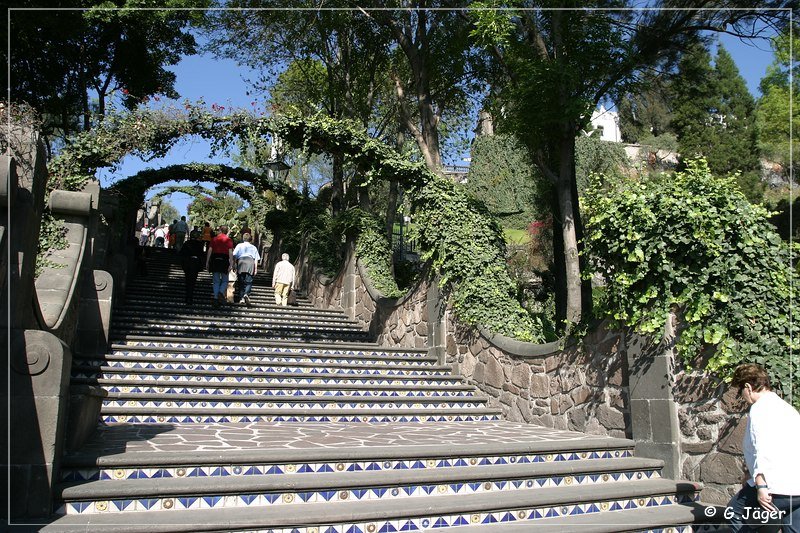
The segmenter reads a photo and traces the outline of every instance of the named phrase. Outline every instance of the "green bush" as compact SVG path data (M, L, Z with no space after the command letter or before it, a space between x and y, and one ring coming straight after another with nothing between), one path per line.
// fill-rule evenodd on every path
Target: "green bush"
M575 147L576 182L579 195L582 195L589 185L593 175L600 175L612 177L617 177L621 175L623 169L630 166L631 164L622 144L614 142L604 141L595 135L580 135L576 138Z
M706 162L702 159L687 162L686 170L667 177L639 182L620 181L613 191L605 192L597 188L590 189L583 200L587 215L586 238L589 272L601 272L606 278L605 302L598 312L646 333L660 335L671 309L677 309L684 325L677 347L687 365L697 361L706 370L725 376L739 363L754 362L765 366L786 394L791 394L789 383L800 380L796 356L790 355L799 331L790 319L790 249L767 220L769 213L763 208L750 204L737 187L736 177L720 178L711 175Z
M485 203L492 214L499 217L502 225L507 228L524 229L531 221L541 217L546 213L549 202L549 185L536 170L526 150L514 137L506 135L483 135L475 138L471 152L471 162L465 186L470 193Z

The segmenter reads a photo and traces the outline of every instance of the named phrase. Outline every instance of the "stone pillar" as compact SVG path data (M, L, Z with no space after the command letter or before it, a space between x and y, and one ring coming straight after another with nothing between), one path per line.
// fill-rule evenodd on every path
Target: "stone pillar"
M55 336L45 331L33 330L11 330L10 420L12 433L10 441L10 507L13 518L33 518L50 516L53 510L52 488L55 483L63 448L71 359L70 349Z
M355 310L357 299L356 291L357 287L358 268L356 263L355 244L355 239L352 237L348 237L346 245L345 260L345 267L342 291L341 306L350 319L355 319Z
M114 281L110 273L102 270L93 270L92 275L84 277L79 310L77 343L75 348L77 353L88 356L106 353L108 346L112 307L112 298L114 286Z
M10 215L13 225L10 229L9 241L10 249L7 289L10 294L9 319L11 327L21 329L35 329L40 321L40 315L35 300L34 276L42 213L44 208L47 179L45 148L37 132L25 127L13 127L8 134L12 149L14 162L7 168L9 183L13 188L9 193L13 201L10 204Z
M428 354L436 356L438 364L445 364L447 357L446 344L447 346L447 321L445 316L447 303L440 289L437 276L431 282L428 287L427 293L426 310L428 326Z
M674 374L673 364L674 358L674 341L673 316L668 319L667 334L661 342L654 342L644 336L631 333L627 336L627 360L629 372L629 389L632 437L635 442L635 455L664 460L663 476L669 478L676 478L680 476L680 432L677 406L673 396Z
M9 220L9 206L13 205L14 200L13 195L17 187L16 180L15 161L10 155L0 155L0 205L2 208L2 220L0 220L0 274L0 292L3 296L3 301L8 303L8 280L6 274L9 270L8 259L8 229L7 224ZM7 307L3 306L2 313L3 317L2 321L3 331L7 331L8 325Z

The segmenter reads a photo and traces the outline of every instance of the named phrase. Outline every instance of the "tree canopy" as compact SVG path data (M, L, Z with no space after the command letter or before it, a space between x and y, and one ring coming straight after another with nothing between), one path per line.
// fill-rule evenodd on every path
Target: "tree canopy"
M13 102L26 102L35 107L44 118L45 134L65 137L77 131L90 129L94 122L93 115L105 115L108 100L114 96L124 106L131 109L151 97L159 95L175 98L175 74L165 68L177 64L181 56L196 53L195 39L188 30L189 25L203 16L203 10L141 9L137 8L208 7L208 0L170 0L163 2L148 0L116 0L112 2L93 2L89 5L71 0L62 0L51 6L62 9L44 11L24 8L36 6L37 2L24 2L9 12L11 46L8 61L11 73L9 83Z

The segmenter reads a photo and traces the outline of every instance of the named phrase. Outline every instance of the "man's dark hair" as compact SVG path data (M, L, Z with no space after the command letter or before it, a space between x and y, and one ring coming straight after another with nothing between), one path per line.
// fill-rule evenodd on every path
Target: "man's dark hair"
M730 386L738 388L740 392L744 388L745 384L750 384L754 392L759 392L765 389L771 391L770 379L769 375L763 367L757 364L749 363L740 365L735 369Z

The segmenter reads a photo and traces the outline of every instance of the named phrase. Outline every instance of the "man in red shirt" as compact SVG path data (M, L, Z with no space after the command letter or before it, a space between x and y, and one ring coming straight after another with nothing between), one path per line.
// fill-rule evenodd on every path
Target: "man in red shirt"
M214 300L213 303L216 307L227 300L225 298L227 290L229 273L234 267L234 262L232 251L234 246L231 238L227 235L229 230L227 226L224 225L219 228L218 234L211 240L207 253L206 269L212 273L213 293Z

